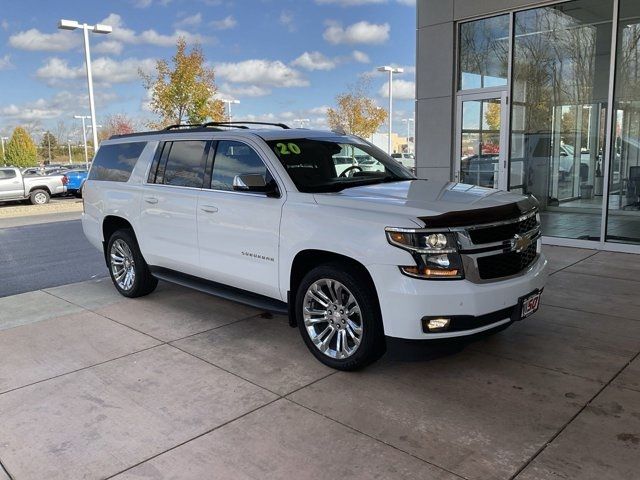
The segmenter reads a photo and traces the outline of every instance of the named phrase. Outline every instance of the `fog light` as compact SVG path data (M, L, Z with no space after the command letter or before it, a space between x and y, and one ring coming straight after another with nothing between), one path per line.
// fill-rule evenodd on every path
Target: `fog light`
M429 332L435 332L445 330L447 329L450 323L450 319L446 318L434 318L427 321L426 325Z

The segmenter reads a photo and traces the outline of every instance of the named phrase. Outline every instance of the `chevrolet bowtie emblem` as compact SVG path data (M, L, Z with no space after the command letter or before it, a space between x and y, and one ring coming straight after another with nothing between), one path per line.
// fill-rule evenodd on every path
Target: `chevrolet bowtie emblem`
M520 253L524 251L532 244L532 240L527 236L523 236L516 234L511 241L511 249L517 253Z

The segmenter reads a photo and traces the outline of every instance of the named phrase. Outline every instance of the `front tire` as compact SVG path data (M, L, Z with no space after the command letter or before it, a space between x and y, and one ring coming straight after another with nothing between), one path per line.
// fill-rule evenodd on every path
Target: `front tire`
M158 280L152 276L139 248L138 244L132 231L127 229L122 229L113 233L109 239L106 252L106 257L110 275L114 285L120 294L129 298L134 298L147 295L155 290Z
M385 351L384 333L380 311L375 290L366 276L353 268L346 268L338 264L328 264L315 268L305 275L297 290L295 305L296 318L303 340L313 355L322 363L332 368L348 371L360 369L377 360Z
M36 205L43 205L49 202L50 198L49 193L45 190L41 189L37 189L30 192L30 200L31 204Z

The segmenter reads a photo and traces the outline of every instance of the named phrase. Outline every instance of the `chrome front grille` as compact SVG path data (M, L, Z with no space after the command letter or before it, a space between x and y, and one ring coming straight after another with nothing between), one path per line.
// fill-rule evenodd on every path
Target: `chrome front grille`
M475 225L456 229L465 272L465 276L468 280L479 283L502 280L525 273L538 257L540 252L540 240L541 234L539 218L536 209L520 217L490 224Z

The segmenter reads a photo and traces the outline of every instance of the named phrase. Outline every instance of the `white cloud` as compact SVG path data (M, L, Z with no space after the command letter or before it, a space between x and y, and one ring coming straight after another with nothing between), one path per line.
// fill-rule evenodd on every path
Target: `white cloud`
M335 45L340 44L381 44L387 41L389 38L390 27L388 23L380 24L375 24L364 21L357 22L345 28L339 23L331 21L327 23L327 27L323 34L323 38L330 43Z
M352 56L355 61L359 63L370 63L370 58L367 54L363 52L358 50L354 50L352 53Z
M414 7L416 6L416 0L397 0L397 3L407 6Z
M114 55L118 55L122 54L123 46L122 42L115 40L106 40L99 43L94 47L92 49L92 53L100 53Z
M198 13L188 16L182 18L174 23L175 28L194 27L198 25L202 22L202 15L198 11Z
M2 19L4 20L0 21L0 26L3 30L7 31L9 28L9 23L6 19Z
M336 61L328 58L320 52L316 51L310 52L305 52L293 61L292 64L310 71L317 70L331 70L335 68L337 64Z
M294 14L288 11L284 10L280 14L279 19L279 23L287 28L291 32L296 30L295 18Z
M298 70L290 67L280 61L276 61L256 59L252 59L234 63L222 63L215 66L215 70L217 75L231 82L244 83L261 86L286 87L301 87L308 86L309 83Z
M139 43L144 43L152 45L168 47L175 46L176 43L179 37L183 37L188 44L197 43L210 43L211 39L208 37L203 36L199 34L193 34L189 32L181 30L176 30L173 34L169 35L161 34L152 29L150 29L138 34Z
M228 83L224 83L219 88L217 93L219 98L230 98L234 99L238 97L258 97L265 96L271 93L271 89L256 85L247 85L235 86Z
M154 2L154 0L133 0L133 3L136 8L146 8L152 5ZM155 3L164 6L166 6L172 2L172 0L159 0L155 2Z
M113 32L109 35L110 39L124 43L133 44L147 44L165 47L175 46L176 42L179 37L184 37L187 43L198 43L205 44L214 42L214 38L192 33L179 29L175 30L172 34L168 35L159 33L152 29L146 30L138 34L134 30L127 28L119 14L112 13L104 19L100 23L113 26Z
M0 57L0 71L5 70L12 69L14 66L11 61L11 58L9 54L6 54L2 57Z
M41 98L34 101L25 103L20 105L12 104L0 107L0 116L6 119L14 122L18 121L27 122L52 119L63 116L68 117L77 112L78 105L86 105L88 101L86 94L79 94L67 91L62 91L57 93L52 97L48 99ZM95 100L98 106L102 106L117 99L117 95L113 93L96 92Z
M80 45L81 36L67 31L59 31L52 34L42 33L37 29L33 28L26 31L20 32L9 37L9 41L10 45L21 50L38 51L67 51Z
M237 24L236 19L231 15L230 15L220 20L215 20L210 22L210 26L217 30L225 30L234 28Z
M321 5L326 4L331 4L338 5L343 7L352 6L356 6L373 4L377 4L386 3L387 0L316 0L316 3Z
M399 79L393 81L393 98L400 100L411 100L415 99L415 82ZM389 83L385 82L379 89L378 94L382 97L388 98Z
M141 80L139 79L138 68L148 73L154 70L155 64L155 60L149 58L145 59L130 58L120 61L114 60L108 57L101 57L95 59L92 63L92 69L93 77L96 82L107 84L120 83L126 83ZM67 60L54 57L48 59L46 63L36 71L36 77L45 81L51 85L55 85L60 84L62 80L84 79L86 74L84 65L76 66L70 66Z

